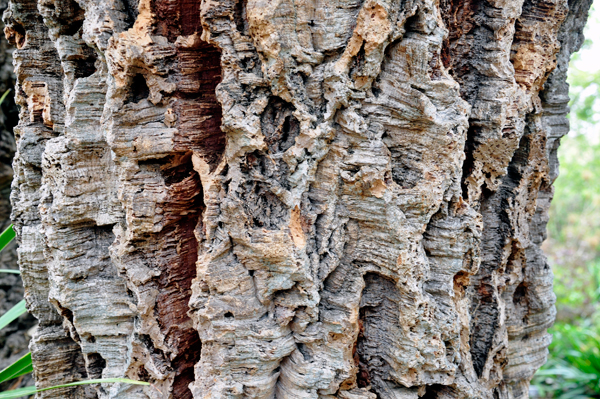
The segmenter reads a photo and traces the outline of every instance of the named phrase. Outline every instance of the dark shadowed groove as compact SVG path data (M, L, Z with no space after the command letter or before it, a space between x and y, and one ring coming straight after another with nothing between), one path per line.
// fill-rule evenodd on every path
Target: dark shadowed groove
M387 346L391 346L396 334L394 330L401 328L399 324L400 314L397 303L401 301L400 292L393 281L376 273L366 273L364 277L365 285L362 295L360 306L361 333L357 343L357 351L359 359L359 381L364 384L370 382L373 386L373 391L380 394L386 390L386 381L392 380L385 356L385 351L381 351L382 347L386 347L386 341L390 340Z
M225 135L221 128L222 110L215 93L217 86L221 80L220 51L213 46L197 38L191 45L177 45L177 58L179 73L177 80L177 94L173 109L177 117L177 126L179 133L175 138L175 150L195 151L214 169L218 163L225 148Z
M492 346L499 322L499 310L503 287L499 290L493 282L494 274L506 272L505 268L511 266L503 260L507 247L514 253L527 244L515 237L519 221L512 218L509 213L520 190L531 188L535 187L536 165L538 161L536 157L539 153L545 142L537 137L538 131L533 130L533 119L530 120L517 150L514 154L500 188L482 202L481 208L484 224L482 243L482 249L485 254L482 260L480 269L474 280L474 293L471 307L472 311L471 332L471 352L475 369L480 377Z
M299 122L292 114L295 110L294 106L284 101L278 97L274 96L269 99L270 100L261 117L261 128L269 149L272 154L283 153L295 143L295 139L300 132Z
M194 231L202 231L203 193L201 182L192 162L192 155L201 157L213 170L219 162L225 147L225 135L221 130L221 107L216 98L215 90L221 79L220 51L213 46L201 40L200 3L194 0L158 0L151 3L157 17L155 32L168 38L175 47L175 76L176 87L170 111L175 115L177 132L173 140L175 154L159 162L147 161L158 167L164 180L168 197L163 218L164 227L157 237L161 274L157 281L159 292L156 303L157 320L165 336L165 344L174 348L177 355L171 362L175 375L172 391L173 398L192 398L188 385L194 381L194 365L199 361L202 346L197 332L191 325L188 313L192 281L196 276L196 263L198 256L198 242Z
M506 214L509 204L509 198L513 199L516 193L513 191L519 184L522 177L519 166L524 166L528 152L529 136L524 136L521 140L521 144L509 166L509 171L503 180L504 182L500 189L482 202L481 211L484 216L484 225L482 241L483 249L487 256L483 257L479 272L475 278L476 283L471 308L472 312L471 329L471 353L475 369L479 377L481 377L499 322L499 295L492 280L494 272L501 268L503 263L502 257L504 248L511 235L511 222Z
M203 208L202 197L202 187L198 176L191 164L191 159L184 157L181 164L162 170L171 200L167 216L168 224L161 233L160 244L164 256L160 258L162 262L162 272L158 281L159 291L156 304L158 320L168 345L177 348L177 357L170 362L176 374L173 386L173 398L191 398L191 393L187 386L193 381L193 367L200 358L201 345L197 330L181 326L190 325L190 319L187 313L192 281L196 276L196 262L198 254L198 243L194 232L200 222Z
M216 97L216 88L221 80L221 53L217 48L200 39L202 32L200 21L200 3L194 0L157 0L152 3L157 16L158 23L155 29L157 33L168 37L176 45L176 82L177 88L173 105L173 111L177 117L176 125L179 132L174 139L176 151L194 151L201 155L213 171L225 148L225 134L221 130L222 108ZM178 36L189 36L186 41L176 41Z

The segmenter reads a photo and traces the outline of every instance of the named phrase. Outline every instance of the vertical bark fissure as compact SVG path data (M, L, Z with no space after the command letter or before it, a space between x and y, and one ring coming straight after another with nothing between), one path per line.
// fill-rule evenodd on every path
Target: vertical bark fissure
M110 44L107 53L110 71L114 71L113 89L109 101L112 110L107 114L109 144L117 156L120 175L120 198L126 209L126 223L120 231L112 252L138 301L137 309L140 320L136 327L131 371L150 378L165 396L177 398L192 397L188 385L194 381L193 368L199 359L202 345L187 313L192 281L196 276L196 264L199 254L198 246L205 229L202 218L204 212L202 172L213 170L224 149L224 134L220 131L221 109L215 98L215 88L220 79L220 52L200 39L202 32L199 22L200 5L195 2L157 1L140 3L135 25ZM144 127L138 130L128 114L132 112L139 112L146 118ZM123 97L128 99L123 110L119 109ZM128 52L133 47L140 53ZM148 38L139 42L139 37Z

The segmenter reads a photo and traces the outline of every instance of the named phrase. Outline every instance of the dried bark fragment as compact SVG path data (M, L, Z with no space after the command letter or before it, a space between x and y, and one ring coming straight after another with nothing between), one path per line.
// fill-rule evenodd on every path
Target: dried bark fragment
M69 368L88 376L140 378L152 382L156 389L116 385L72 392L73 397L148 398L506 398L527 397L528 380L545 359L554 312L550 273L540 249L555 170L553 154L565 113L564 82L567 57L576 49L589 1L510 1L484 2L371 0L342 2L140 0L134 1L15 0L7 17L7 34L15 42L21 114L14 217L22 244L21 266L31 277L25 281L30 307L48 332L37 337L37 383L47 385ZM63 368L50 366L49 350L62 346L57 355L69 357Z

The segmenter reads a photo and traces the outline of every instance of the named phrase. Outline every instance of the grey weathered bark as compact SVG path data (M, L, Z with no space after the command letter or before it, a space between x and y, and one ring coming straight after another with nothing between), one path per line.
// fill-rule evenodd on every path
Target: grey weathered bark
M13 172L11 166L16 146L12 131L18 120L18 112L13 100L15 78L12 65L12 47L2 35L0 39L0 96L11 89L0 107L0 231L3 231L11 225L10 218L11 209L10 202L10 189ZM35 323L35 319L30 315L25 315L0 331L0 370L10 365L28 352L29 332ZM0 315L5 313L23 299L24 291L20 275L0 273ZM18 269L16 249L16 244L12 243L0 253L0 269ZM31 375L23 377L0 384L0 391L20 385L31 385L32 381ZM0 11L4 11L8 5L8 0L0 0ZM0 28L5 26L0 22Z
M31 344L37 385L44 386L90 377L129 377L153 382L154 388L118 385L47 392L41 398L526 398L532 373L545 361L554 314L551 272L540 249L557 168L556 147L568 129L566 71L570 54L580 46L590 0L499 0L495 1L411 0L317 1L207 0L13 0L5 16L7 36L14 42L20 111L13 189L13 217L21 244L19 254L29 308L41 323Z

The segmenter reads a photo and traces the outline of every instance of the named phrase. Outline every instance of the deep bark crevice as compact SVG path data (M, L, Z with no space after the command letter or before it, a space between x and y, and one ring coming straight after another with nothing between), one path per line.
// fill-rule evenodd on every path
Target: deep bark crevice
M365 287L362 293L359 321L362 326L362 333L357 342L357 351L359 358L359 381L367 386L372 383L375 392L385 391L385 381L393 379L389 365L386 360L385 347L391 345L398 335L400 314L395 304L401 300L401 294L393 281L376 273L368 273L364 275Z
M129 87L129 94L126 102L138 103L140 101L148 98L150 94L150 91L146 82L146 79L142 73L137 73L133 78Z
M175 149L193 150L199 153L210 166L212 172L217 165L225 148L226 137L221 128L222 111L221 106L216 97L215 90L221 80L220 51L213 46L197 39L195 44L187 47L181 46L177 47L177 61L180 72L178 77L176 97L173 108L177 117L177 126L179 133L175 138Z

